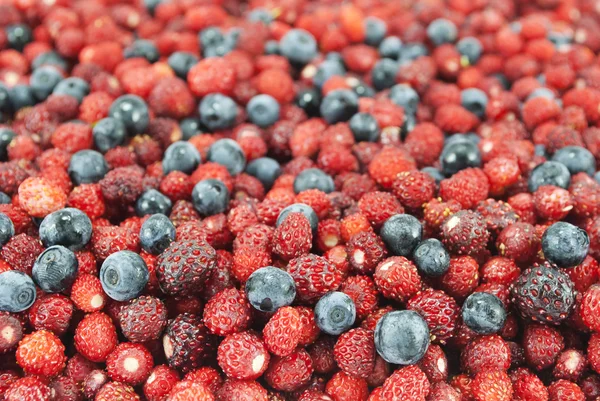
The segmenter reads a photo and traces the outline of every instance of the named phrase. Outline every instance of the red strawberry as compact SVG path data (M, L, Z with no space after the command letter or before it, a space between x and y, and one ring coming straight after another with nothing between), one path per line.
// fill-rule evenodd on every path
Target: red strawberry
M273 358L265 374L265 381L273 388L282 391L294 391L308 383L313 372L312 361L309 354L304 349L298 349L289 355L284 357L277 357Z
M425 354L418 364L419 368L424 372L431 383L446 382L448 377L448 362L445 354L443 350L439 345L431 344L428 348Z
M513 381L513 401L548 401L549 396L548 391L541 380L536 375L529 373L520 376Z
M0 255L4 261L8 263L12 268L26 273L30 275L32 270L33 265L38 256L43 252L44 248L40 240L37 239L26 234L19 234L14 236L4 245L0 251Z
M263 337L268 350L275 355L282 356L286 356L293 352L298 345L301 332L300 314L293 307L283 307L278 309L265 326L263 330Z
M117 336L116 329L109 316L100 312L95 312L86 316L78 325L75 332L74 341L75 347L79 353L88 359L94 362L104 362L108 356L117 345ZM98 341L101 337L102 341Z
M223 379L220 373L215 368L209 367L201 367L186 374L183 380L189 380L198 382L203 384L206 386L214 393L220 389L223 383Z
M119 322L122 333L129 341L136 342L144 342L158 339L162 333L167 323L167 310L164 304L160 299L150 296L141 296L130 301L120 308L119 316Z
M450 252L459 255L476 255L486 248L490 235L489 231L487 230L486 223L481 214L468 210L461 210L447 218L441 225L441 237L444 244Z
M295 308L300 316L300 332L299 345L305 346L310 344L314 342L319 336L320 330L316 324L314 312L310 307L299 306Z
M16 316L7 312L0 312L0 355L4 354L12 350L16 347L23 337L25 327L24 322L20 321Z
M370 277L357 275L349 277L342 283L340 290L350 297L353 301L356 307L357 319L360 320L364 319L367 315L377 308L378 304L378 293L374 282Z
M596 373L600 373L600 333L594 333L590 338L587 349L587 355L588 359L591 369L595 371Z
M335 266L323 257L311 254L291 260L288 265L287 270L294 280L296 285L297 299L302 302L309 303L315 303L324 295L328 292L338 290L342 279L341 274Z
M334 355L334 347L336 343L335 337L325 335L321 336L307 349L311 357L315 372L322 374L327 374L332 372L337 366Z
M471 387L473 394L474 401L511 401L513 392L511 380L504 371L484 371L476 374Z
M417 366L411 365L397 370L386 380L383 386L381 397L385 400L389 400L418 401L423 401L429 392L430 384L424 372L420 370Z
M511 357L510 350L506 342L500 337L495 335L475 337L461 352L461 366L467 373L476 374L481 371L492 370L506 370L510 367Z
M549 401L585 401L585 395L581 389L578 385L572 382L565 380L558 380L550 385L548 388L549 397Z
M18 363L28 375L51 376L55 376L63 370L67 359L65 355L65 347L58 337L50 331L43 330L36 331L24 337L19 344L16 353L16 358Z
M73 303L66 296L58 294L52 294L36 301L29 310L29 321L36 330L48 330L59 336L63 334L69 328L70 322L73 312Z
M200 383L189 381L183 381L176 384L171 391L165 401L213 401L214 398L211 392L207 387Z
M71 299L77 308L89 313L98 311L103 309L109 299L104 292L99 278L90 274L80 274L72 285L71 292Z
M523 338L523 344L525 351L525 357L529 365L533 366L535 369L540 370L548 368L554 365L560 353L564 348L564 339L557 329L544 325L532 324L526 327Z
M480 269L481 277L481 281L484 283L494 283L506 285L510 285L520 274L520 270L512 259L499 256L496 256L489 259Z
M77 383L81 384L90 373L99 367L96 364L90 361L77 352L75 355L68 360L67 365L65 371L66 375L73 378Z
M432 385L428 396L426 401L461 401L461 397L460 393L447 383L443 382L439 382Z
M383 242L379 236L372 232L361 232L351 237L346 246L346 251L348 255L348 259L351 266L358 272L362 274L372 274L379 262L387 255L387 251Z
M336 372L327 383L325 390L328 395L335 401L366 401L369 395L368 386L365 380L348 375L343 372Z
M462 299L468 296L476 288L479 283L479 267L477 261L473 258L469 256L461 256L459 257L451 258L449 269L441 278L441 284L444 290L450 295L458 299Z
M380 227L387 219L396 214L400 214L404 212L404 209L400 203L392 194L373 190L368 192L361 196L358 205L361 213L366 217L373 227Z
M247 329L250 323L251 313L251 307L245 295L240 291L234 288L228 288L218 293L209 300L204 309L203 316L205 326L214 334L221 336L243 331Z
M98 392L109 380L108 375L102 370L93 370L86 378L82 384L83 389L84 397L89 399L93 399Z
M227 380L219 390L215 393L216 401L244 401L248 400L259 401L269 401L267 390L255 381L249 381Z
M55 394L55 398L59 400L72 401L80 401L84 398L80 387L76 381L72 378L67 376L59 376L50 383L49 387L53 390Z
M553 370L553 375L555 379L562 379L577 382L587 365L587 361L584 354L578 350L574 349L567 349L559 355Z
M387 298L393 299L402 302L404 302L419 291L421 286L421 279L416 267L411 261L404 257L400 256L395 256L383 260L376 268L374 275L374 280L382 294Z
M179 376L177 372L165 365L157 365L152 371L150 375L143 385L143 391L144 395L148 401L164 401L172 389L179 380Z
M284 220L275 230L273 237L273 252L285 260L290 260L308 254L312 246L312 230L308 219L301 213L290 213Z
M434 195L436 187L435 181L429 174L415 170L399 173L393 183L392 190L395 195L403 206L407 208L414 209L421 208L423 204L424 204L432 199Z
M348 331L339 336L334 349L334 356L335 360L342 371L351 376L366 379L374 369L375 356L374 339L373 331L361 328L357 328Z
M28 376L14 381L8 388L4 394L4 401L52 401L54 397L53 391L45 384L41 380L34 376Z
M111 254L123 250L129 250L135 252L139 252L139 235L131 229L123 227L108 226L106 227L95 227L92 233L91 242L92 246L92 250L97 259L102 260L106 259Z
M592 330L600 333L600 285L593 285L588 288L584 295L580 305L580 311L581 317L586 326Z
M459 314L459 307L454 299L442 291L430 289L419 293L410 299L407 304L407 309L413 310L419 313L425 319L428 324L432 341L443 344L453 336Z
M229 378L243 380L254 380L260 377L265 371L269 364L270 356L263 341L253 332L246 331L229 335L221 343L218 348L218 361L219 365L223 371Z
M140 401L139 396L135 392L135 390L129 385L117 382L109 382L102 387L97 393L93 401L113 401L117 400L122 401Z
M129 343L121 343L111 352L106 361L106 368L110 377L114 380L134 386L141 384L148 378L154 365L152 355L148 349L141 344Z
M198 367L206 360L214 359L215 343L215 338L202 323L202 319L195 315L187 313L182 313L169 322L162 341L165 355L170 366L179 370L185 373Z

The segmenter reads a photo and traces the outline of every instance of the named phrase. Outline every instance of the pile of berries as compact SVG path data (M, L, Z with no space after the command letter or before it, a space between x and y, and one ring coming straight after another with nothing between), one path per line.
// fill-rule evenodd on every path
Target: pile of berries
M600 401L600 55L600 6L593 0L247 0L5 0L0 2L0 401Z

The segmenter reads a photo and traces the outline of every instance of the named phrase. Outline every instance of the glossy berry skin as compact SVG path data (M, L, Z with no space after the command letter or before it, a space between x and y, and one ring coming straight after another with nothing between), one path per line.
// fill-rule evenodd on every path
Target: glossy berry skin
M422 227L420 223L414 216L406 214L397 214L386 220L381 228L380 235L392 255L403 256L409 256L420 242L422 235Z
M295 194L312 189L317 189L326 193L331 193L335 190L333 179L328 174L317 168L311 168L303 171L295 178L293 186Z
M116 147L122 144L126 137L126 132L125 125L119 120L112 117L107 117L98 121L94 126L92 130L95 147L102 152L106 153L107 151Z
M320 112L324 119L330 124L347 121L358 111L358 96L353 91L345 89L337 89L327 94L323 99L320 106Z
M566 146L556 151L552 157L553 161L558 162L566 166L570 173L574 175L580 172L583 172L591 176L593 176L596 170L596 162L592 153L586 148L579 146Z
M175 240L176 230L169 218L162 214L154 214L147 219L142 225L139 236L141 245L144 250L152 254L156 255L161 253Z
M78 324L75 332L74 341L75 347L79 353L87 359L93 362L104 362L108 356L113 350L117 344L117 336L116 329L110 317L102 312L95 312L85 316L83 320ZM104 341L97 341L98 338L102 338Z
M217 362L228 378L240 380L256 380L264 373L269 364L270 356L265 345L263 340L256 334L248 331L229 335L223 340L219 346L217 354Z
M200 119L204 126L213 131L231 128L234 124L237 113L237 105L231 98L222 94L217 93L205 96L200 103L198 108L200 113Z
M172 367L186 373L202 365L206 358L214 358L215 346L213 336L202 323L201 318L191 314L184 313L179 315L169 323L165 331L162 342L168 364Z
M29 308L35 302L36 296L36 290L35 285L29 276L22 272L14 270L11 270L0 273L0 311L5 311L15 313L23 311Z
M338 335L349 329L353 325L356 318L356 309L353 301L349 296L341 292L332 291L320 298L315 307L315 320L318 327L327 334Z
M541 244L544 255L548 261L555 264L559 267L568 268L575 267L583 262L588 253L590 242L588 234L583 230L567 222L556 222L543 233Z
M192 66L196 64L199 60L197 56L191 53L183 51L178 51L171 54L167 60L168 65L170 66L178 77L183 79L187 79L187 75Z
M229 202L229 191L222 181L214 179L207 179L196 183L192 192L192 201L196 210L202 215L206 216L210 216L221 213L225 211Z
M147 189L138 199L135 206L136 214L141 217L150 214L159 214L169 215L172 208L172 201L165 195L155 189Z
M89 84L84 80L80 78L76 77L69 77L59 82L54 88L52 92L53 95L65 95L70 96L76 99L80 103L82 102L83 98L89 94L90 90Z
M59 245L48 247L48 248L39 255L33 266L32 275L36 283L44 292L51 293L62 292L70 288L76 277L78 272L78 261L75 255L71 250Z
M31 89L35 97L41 101L46 99L52 92L54 88L63 78L62 74L54 67L50 66L42 66L42 67L35 69L30 78L30 83Z
M0 245L5 245L15 234L15 230L14 225L10 218L6 214L0 213Z
M442 243L438 240L434 238L430 238L421 242L414 250L413 257L415 264L421 273L430 277L438 277L444 274L448 269L450 265L450 256Z
M465 301L462 307L462 318L465 325L478 334L493 334L502 329L506 320L506 311L500 299L495 295L483 292L473 292Z
M129 341L142 343L158 339L162 333L167 323L167 309L164 304L160 299L146 295L142 295L121 306L119 314L119 325L123 334Z
M427 35L429 39L435 46L439 46L445 43L450 43L455 41L457 37L457 29L453 22L446 19L440 18L433 21L428 25L427 30Z
M286 271L274 267L268 266L259 269L250 275L245 285L245 290L250 304L256 309L262 312L275 312L281 307L290 305L294 301L296 294L296 287L293 278Z
M444 147L440 159L441 170L444 175L450 176L461 170L471 167L481 167L481 154L476 144L466 139L460 138L447 143Z
M480 118L485 117L485 112L488 102L488 98L486 94L482 90L475 88L471 88L461 91L461 105L466 109L470 111L474 114Z
M355 328L339 336L334 349L334 357L339 367L346 373L352 376L366 379L372 373L375 363L375 352L373 332L363 328Z
M282 55L286 57L292 64L307 64L316 56L318 51L317 44L313 36L305 30L301 29L291 29L282 37L279 43L279 47Z
M112 254L104 261L100 270L100 277L102 284L104 290L108 296L117 301L128 301L140 295L149 280L149 273L145 261L137 254L131 251L123 250Z
M81 249L90 241L92 232L92 225L89 217L78 209L72 208L65 208L52 213L46 216L40 225L39 229L40 239L45 246L61 245L73 251Z
M317 215L313 209L309 206L305 204L300 203L296 203L282 209L277 218L276 227L278 227L286 218L290 213L302 213L308 220L310 225L313 232L316 232L319 220Z
M530 174L528 181L528 190L533 193L541 186L546 185L553 185L562 188L567 189L570 183L571 178L570 173L566 166L564 164L554 161L548 161L535 167Z
M116 99L111 106L109 112L109 116L122 122L130 135L142 134L148 127L150 117L148 107L144 100L138 96L129 94L130 95L124 95Z
M192 173L201 162L201 158L200 154L196 148L188 142L183 141L179 141L170 145L166 150L164 155L162 164L163 168L163 173L166 175L172 171L181 171L187 174Z
M511 291L514 303L517 307L522 316L537 322L556 324L567 318L575 303L575 292L573 284L568 275L563 272L548 265L537 266L524 270L519 277L511 286Z
M82 184L99 182L105 176L108 171L108 165L103 155L93 150L80 150L71 157L68 170L69 175L74 184L78 185Z
M247 114L250 121L260 127L263 128L269 127L279 120L280 112L280 105L272 96L263 94L252 97L246 107Z
M427 324L419 314L413 311L395 311L385 314L378 322L375 329L375 344L378 354L388 362L396 364L408 365L417 363L425 354L429 345L429 330Z

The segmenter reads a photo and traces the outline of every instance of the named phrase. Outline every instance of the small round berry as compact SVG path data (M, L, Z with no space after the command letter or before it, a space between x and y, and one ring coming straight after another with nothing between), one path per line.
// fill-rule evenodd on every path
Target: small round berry
M170 55L167 61L168 64L178 77L182 79L187 79L188 72L193 66L197 64L199 60L197 56L191 53L183 51L177 51Z
M327 334L338 335L348 330L354 324L356 317L356 309L353 301L349 296L342 292L332 291L320 298L315 307L315 321L318 327Z
M11 219L4 213L0 213L0 246L5 245L15 234L15 228L13 223Z
M397 214L386 220L383 225L380 232L380 236L392 254L398 256L409 256L421 241L422 233L422 225L414 216L406 214Z
M294 301L296 294L296 287L293 278L284 270L269 266L258 269L252 273L246 282L245 289L250 304L256 309L262 312L276 312L279 308L290 305Z
M413 254L414 261L419 271L423 274L430 277L438 277L443 275L448 269L450 265L450 256L448 252L440 241L434 238L430 238L423 241L417 246Z
M411 86L404 84L399 84L392 87L389 94L390 100L395 104L402 107L407 114L415 114L417 110L419 104L420 98L418 94Z
M48 247L48 248L38 256L33 266L32 273L33 278L37 285L46 293L55 293L62 292L71 287L78 273L78 261L75 255L71 250L59 245Z
M506 311L500 299L496 296L492 294L484 292L475 292L466 299L462 307L462 316L464 324L470 329L479 334L493 334L502 329L506 320Z
M356 113L349 121L349 126L355 138L356 142L368 141L369 142L376 142L379 137L380 132L380 128L378 122L371 114L367 113Z
M346 89L337 89L328 93L323 99L320 106L320 110L321 114L328 124L332 124L347 121L358 111L358 96L353 91Z
M567 222L558 222L553 224L544 232L541 243L543 252L546 259L559 267L567 268L571 268L581 264L587 255L590 245L590 241L587 232Z
M7 41L10 48L22 52L27 44L33 41L34 37L32 31L30 27L24 24L19 23L6 26L5 31Z
M131 251L123 250L112 254L106 258L102 265L100 272L100 277L105 293L113 299L119 301L126 301L135 298L141 294L149 279L149 273L145 262L139 255Z
M469 36L461 39L456 43L456 48L463 58L467 61L469 65L473 65L478 62L483 52L483 47L480 40L475 37Z
M92 130L93 137L96 148L105 154L109 150L114 148L122 144L126 137L126 132L125 125L119 120L112 117L107 117L96 122Z
M596 162L593 154L586 148L579 146L566 146L556 151L552 157L553 161L560 163L567 167L567 168L572 176L580 172L584 172L592 177L596 170Z
M280 112L280 107L278 102L271 96L266 94L262 94L253 97L248 103L246 107L247 114L250 121L260 127L263 128L269 127L279 120Z
M230 128L234 125L237 114L237 106L233 99L225 95L218 93L206 95L200 103L198 108L199 110L201 122L211 131L221 130Z
M464 139L461 137L457 137L457 139L446 143L440 157L440 163L442 171L446 176L450 176L460 171L470 167L479 167L482 161L480 152L478 147L474 142Z
M285 57L292 63L301 65L309 63L317 55L318 51L317 43L314 37L308 32L302 29L291 29L282 37L279 43L279 47L281 54Z
M16 357L19 364L28 375L53 376L58 374L65 367L66 357L64 354L65 348L60 339L50 331L40 330L32 333L24 337L20 343L16 351Z
M137 39L133 43L123 50L123 56L125 59L132 58L143 58L147 60L151 63L153 63L159 60L160 55L158 50L152 41L141 39Z
M30 77L30 83L31 89L34 95L38 100L43 101L51 94L54 88L63 78L63 76L58 69L52 66L46 65L34 70Z
M405 311L395 311L387 313L378 321L375 330L375 346L378 354L385 360L390 363L405 365L411 365L416 363L423 358L429 346L429 330L426 322L419 314L413 311L403 310Z
M488 96L482 90L475 88L469 88L461 91L461 105L466 109L474 114L480 118L484 118L488 102Z
M267 157L261 157L250 162L246 167L246 173L258 179L262 183L265 190L271 189L276 179L280 176L282 171L279 163L274 159Z
M46 216L40 225L39 230L40 239L45 246L61 245L73 251L80 250L90 241L92 232L92 224L88 216L78 209L72 208L64 208Z
M233 176L235 176L243 172L246 165L246 158L243 151L237 142L231 139L220 139L212 144L208 150L207 156L207 160L214 163L217 163L226 167L229 173Z
M317 168L310 168L302 171L294 180L293 186L295 194L311 189L317 189L326 193L331 193L336 189L332 178L328 174Z
M553 185L561 188L568 189L571 179L570 173L568 169L564 164L554 161L548 161L536 166L531 172L528 181L528 188L531 193L535 192L540 186L549 185Z
M169 218L163 214L154 214L147 219L141 226L139 237L142 248L149 253L156 255L162 253L170 244L175 238L176 231L175 227Z
M80 103L82 102L84 97L88 95L90 91L90 87L88 83L84 80L80 78L76 77L69 77L59 82L54 88L52 94L55 95L65 95L70 96L76 99Z
M402 46L402 42L399 37L393 36L389 36L384 38L379 45L378 50L381 57L396 60L399 58Z
M8 161L8 154L7 149L9 145L12 141L16 135L12 129L3 127L5 128L0 128L0 161Z
M26 274L20 271L14 270L11 270L0 273L0 311L5 311L15 313L23 311L32 306L36 299L36 289L33 280Z
M215 179L205 179L196 184L192 192L192 202L196 210L203 216L212 216L223 212L226 210L229 203L229 191L222 181Z
M168 197L155 189L147 189L138 199L135 206L136 214L141 217L150 214L161 214L168 215L171 213L172 203Z
M71 179L75 185L79 185L89 183L95 183L101 180L109 170L108 165L103 155L93 150L80 150L72 156L69 163L68 172Z
M300 203L296 203L282 209L277 218L276 223L276 227L280 226L286 218L290 213L302 213L308 220L310 224L312 231L315 232L317 231L319 221L318 217L315 211L309 206L305 204Z
M148 127L150 119L148 107L143 99L135 95L128 94L120 97L115 100L109 110L109 116L122 122L129 134L134 135L144 133Z
M433 21L428 25L427 30L427 36L432 43L436 46L441 46L442 44L454 42L457 39L458 33L456 26L452 21L446 19L440 18Z

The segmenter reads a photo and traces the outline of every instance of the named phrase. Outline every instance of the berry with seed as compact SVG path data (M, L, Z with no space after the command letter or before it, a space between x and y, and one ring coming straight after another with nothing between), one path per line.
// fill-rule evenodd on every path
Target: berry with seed
M43 330L37 331L24 337L19 344L16 353L17 362L28 375L53 376L58 374L65 366L66 358L64 354L65 348L61 341L56 335L49 331Z
M289 355L284 357L274 357L271 361L267 370L264 375L266 382L273 388L277 390L290 392L298 389L308 383L314 371L310 355L304 349L299 348Z
M508 345L499 335L491 335L487 336L480 336L476 337L468 343L461 353L460 360L462 369L468 373L475 374L485 371L492 371L497 370L506 371L510 367L511 359L511 353Z
M204 323L209 330L215 335L223 336L242 331L247 329L250 323L251 313L250 304L242 292L234 288L228 288L218 293L209 300L205 306L203 314Z
M334 357L336 362L342 371L351 376L365 379L370 375L374 368L375 358L374 335L372 331L361 328L356 328L340 335L335 345L334 352Z
M93 274L79 274L71 288L71 299L76 307L81 310L88 313L92 312L99 311L105 306L108 301L108 296L104 293L100 279Z
M312 231L309 220L301 213L293 212L286 216L282 222L275 230L273 237L273 252L285 260L290 260L308 254L312 246Z
M143 385L143 392L148 401L161 401L165 399L173 388L179 381L179 376L177 372L165 365L157 365L152 371L150 375Z
M37 300L29 310L29 320L32 326L37 330L48 330L59 336L65 333L69 327L73 312L73 303L66 296L59 294L53 294Z
M167 310L164 304L160 299L148 295L144 295L130 301L121 307L119 312L118 319L121 330L123 334L129 341L141 343L158 339L166 326L167 322Z
M107 358L106 365L108 375L114 380L134 386L143 383L149 376L154 365L152 356L149 350L141 344L127 343L121 343L115 348Z
M558 330L552 327L538 324L533 324L526 327L523 338L523 345L525 352L525 358L528 364L539 370L545 369L554 365L558 357L565 347L563 337Z
M476 375L471 385L474 401L511 401L513 393L512 384L510 379L506 372L500 371L490 371L486 372L481 372Z
M214 356L216 346L214 337L203 324L200 317L187 313L182 313L170 322L166 329L162 341L165 355L170 366L185 373L197 368L202 365L205 360L211 360Z
M553 374L554 378L559 379L569 380L574 382L578 382L584 370L587 366L587 360L585 356L581 351L574 349L567 349L561 353L557 360L553 370Z
M361 320L367 317L371 312L375 310L378 304L378 293L374 282L370 277L358 275L349 277L342 283L340 290L350 297L353 301L355 305L358 319Z
M449 251L459 255L464 254L470 255L477 254L486 248L490 235L482 216L479 213L467 210L461 210L447 218L441 225L441 233L442 241Z
M442 291L430 289L419 293L408 300L407 305L407 309L417 312L427 323L432 341L437 343L444 344L453 336L457 326L457 322L459 315L459 307L454 299Z
M361 232L351 237L346 246L346 251L351 266L358 272L363 274L372 273L377 265L386 255L387 251L382 241L375 233L369 232Z
M289 355L298 345L301 333L301 324L299 312L291 307L286 306L278 309L265 326L263 330L263 337L268 350L274 355L283 356Z
M490 186L488 178L482 170L477 168L466 168L453 175L449 178L441 181L440 186L440 195L444 201L457 200L464 209L471 208L481 201L485 200L488 196Z
M400 256L394 256L386 259L379 263L375 270L374 276L374 280L378 288L385 297L399 301L404 302L417 293L421 287L421 280L416 267L411 261L404 257Z
M29 376L17 380L11 383L4 394L4 401L52 401L54 398L54 391L49 387L40 379L34 376Z
M95 312L85 316L81 322L77 326L74 337L74 343L75 347L79 353L92 362L104 362L110 353L113 351L117 344L117 332L111 318L106 314L99 312ZM102 342L97 340L102 338Z
M323 257L311 254L291 260L287 268L288 273L292 276L296 286L296 293L299 300L306 303L314 304L324 295L330 291L334 291L338 289L341 283L342 274L333 264Z
M229 335L222 341L218 348L218 362L220 367L229 378L240 380L254 380L260 377L265 371L269 364L270 356L264 343L255 333L248 331Z
M396 370L384 383L382 388L381 397L384 400L391 399L399 399L409 401L414 401L423 400L429 392L430 384L425 374L416 366L408 366Z

